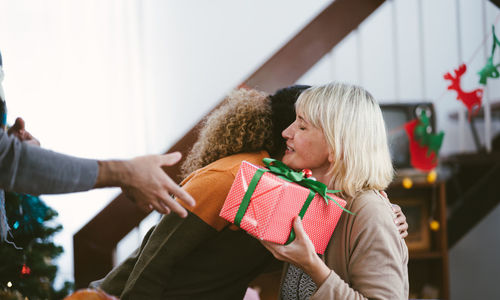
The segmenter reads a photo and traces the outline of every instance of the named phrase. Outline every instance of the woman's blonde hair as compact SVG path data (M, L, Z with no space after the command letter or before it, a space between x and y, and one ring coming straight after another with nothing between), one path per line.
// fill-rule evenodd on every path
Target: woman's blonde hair
M273 148L272 131L271 108L267 94L253 89L238 89L230 93L224 100L221 106L209 115L205 120L203 124L197 141L191 150L181 168L183 177L187 176L188 174L221 158L238 153L249 152L255 152L263 150L271 151Z
M352 197L361 191L371 189L384 190L392 180L394 173L390 156L385 126L380 107L369 93L361 87L340 83L333 83L322 86L309 88L300 95L296 105L296 110L300 114L314 126L322 130L334 158L328 174L332 177L327 184L332 188L341 189L344 195Z

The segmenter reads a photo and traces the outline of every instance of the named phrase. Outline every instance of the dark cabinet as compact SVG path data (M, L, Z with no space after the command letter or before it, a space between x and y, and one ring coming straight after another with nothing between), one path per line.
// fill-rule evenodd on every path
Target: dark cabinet
M414 179L412 187L408 189L402 186L402 180L396 180L390 187L387 192L391 202L400 205L407 218L409 226L409 234L406 239L410 256L408 268L410 285L410 298L432 298L449 299L448 253L446 219L446 195L444 182L428 183L424 178Z

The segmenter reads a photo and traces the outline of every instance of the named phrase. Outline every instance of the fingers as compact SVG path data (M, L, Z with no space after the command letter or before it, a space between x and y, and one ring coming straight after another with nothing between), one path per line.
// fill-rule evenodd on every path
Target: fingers
M403 239L407 237L408 235L408 223L406 222L406 218L404 214L402 213L401 208L397 205L393 204L393 210L396 214L396 219L395 217L394 221L400 234Z
M164 208L167 212L164 213L167 214L171 212L169 211L172 211L177 214L183 218L187 217L188 214L186 209L181 205L173 198L165 192L161 196L160 194L159 204L164 207Z
M180 199L190 206L195 206L196 203L192 196L190 195L183 189L174 182L170 177L166 175L167 183L167 189L170 194L172 194L179 199ZM171 200L174 202L179 206L180 206L175 200ZM167 200L171 199L170 195L167 199L166 197Z
M399 214L403 211L402 210L400 206L396 204L392 204L392 208L394 213Z
M165 154L160 156L162 166L170 166L175 164L182 158L182 154L179 152L172 152L174 153Z
M16 118L14 125L9 128L8 130L8 134L10 135L14 134L14 135L19 137L22 133L23 134L25 127L24 121L23 119L18 117L19 118Z
M298 216L296 216L294 220L294 221L293 225L296 236L296 241L293 241L301 245L302 246L304 251L311 251L315 253L315 248L313 244L305 230L302 223L302 219Z
M301 219L298 215L294 219L293 225L296 236L299 239L303 239L308 236L307 235L303 227Z
M194 199L184 190L175 183L170 177L166 175L167 183L167 189L169 193L180 199L190 206L194 206L196 203ZM180 160L182 156L180 152L173 152L175 153L166 154L160 156L161 162L161 166L168 166L176 164ZM165 201L168 201L168 203L172 203L174 212L176 212L180 210L181 207L184 212L186 211L174 200L169 196L164 198Z
M13 130L19 131L20 130L24 130L25 128L25 123L23 119L19 117L18 118L17 117L13 126L12 125Z
M402 223L397 226L398 228L398 230L402 238L405 238L408 234L408 225L405 221L404 223Z
M406 223L406 219L403 214L398 214L394 220L395 224L399 226L400 225Z
M18 117L15 122L13 126L9 128L8 133L8 135L13 135L19 139L21 141L23 141L29 144L37 146L40 146L40 142L35 138L27 131L25 129L25 123L23 119Z

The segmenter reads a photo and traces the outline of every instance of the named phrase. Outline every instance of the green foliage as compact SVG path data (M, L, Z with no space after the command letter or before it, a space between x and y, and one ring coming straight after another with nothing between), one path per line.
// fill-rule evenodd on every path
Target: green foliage
M54 244L51 239L53 235L61 230L62 226L51 221L58 215L56 211L46 205L40 198L29 195L5 192L7 216L12 235L9 239L17 246L4 242L0 244L0 294L7 299L16 299L17 296L22 295L22 299L27 296L29 300L42 299L63 299L73 288L72 283L66 282L61 290L54 290L53 285L58 268L51 262L63 252L63 248ZM23 264L29 268L29 272L22 274ZM10 282L12 287L6 286Z

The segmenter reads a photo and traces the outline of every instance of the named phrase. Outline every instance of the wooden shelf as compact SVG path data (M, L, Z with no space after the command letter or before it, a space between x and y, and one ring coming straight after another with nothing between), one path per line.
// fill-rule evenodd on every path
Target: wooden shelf
M413 181L413 185L409 190L403 187L401 181L402 177L398 177L391 185L387 191L390 201L401 206L409 224L409 235L405 240L409 249L409 260L408 267L410 286L410 297L422 299L430 298L449 299L448 247L447 241L446 199L444 182L428 183L423 173L407 174ZM430 220L439 222L439 228L435 231L430 230L429 224Z
M441 252L439 251L410 251L409 255L410 259L441 259L443 256Z

